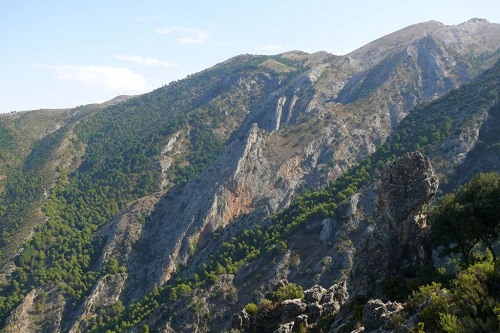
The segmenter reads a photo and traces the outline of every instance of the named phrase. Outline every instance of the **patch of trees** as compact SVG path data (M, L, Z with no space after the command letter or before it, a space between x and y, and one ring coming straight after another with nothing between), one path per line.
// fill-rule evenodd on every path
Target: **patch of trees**
M461 332L497 332L500 328L500 278L495 264L491 256L483 261L473 264L459 273L456 278L449 282L446 287L439 283L434 283L421 287L410 296L407 303L409 312L404 315L408 316L418 309L421 313L419 327L429 333L446 332L450 333Z
M493 245L498 239L500 235L500 175L491 172L484 174L479 174L455 192L442 197L440 203L432 212L430 216L432 229L432 237L434 245L439 249L442 255L448 255L454 253L460 254L465 265L469 265L470 252L479 242L486 247L496 260L496 255Z

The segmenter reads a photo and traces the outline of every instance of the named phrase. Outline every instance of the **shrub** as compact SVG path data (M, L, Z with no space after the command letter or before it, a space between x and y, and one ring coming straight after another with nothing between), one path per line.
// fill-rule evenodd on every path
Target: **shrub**
M303 299L304 295L303 289L301 286L297 285L294 283L290 283L290 284L280 287L274 294L275 298L280 302L285 300L292 299Z
M273 302L268 299L264 298L260 301L259 305L259 309L260 311L267 310L272 310L274 307Z
M254 303L249 303L244 306L244 310L251 316L253 316L257 314L258 310L258 308L256 304Z
M440 316L440 322L439 320L440 325L445 332L450 333L460 333L461 331L460 326L458 322L458 320L456 316L448 313L442 313L438 316Z

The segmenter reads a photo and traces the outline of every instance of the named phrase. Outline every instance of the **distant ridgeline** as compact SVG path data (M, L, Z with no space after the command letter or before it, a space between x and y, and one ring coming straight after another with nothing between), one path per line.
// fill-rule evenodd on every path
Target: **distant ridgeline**
M0 115L0 325L6 331L35 332L56 331L89 332L162 331L177 332L230 330L232 315L245 308L256 316L280 306L287 298L272 299L270 279L290 278L294 296L317 283L339 278L331 254L354 249L355 243L332 244L323 223L343 223L338 208L378 182L384 165L411 151L419 151L428 156L441 179L440 196L452 192L481 172L500 171L500 101L499 26L483 21L471 21L453 28L429 22L402 30L371 43L343 58L323 52L313 54L290 52L275 56L242 55L138 97L64 110L46 110ZM398 281L383 281L385 293L377 297L410 301L404 316L390 323L394 329L405 324L429 297L435 301L419 314L427 332L456 331L461 327L473 330L498 329L499 295L492 257L481 245L495 249L492 239L478 239L462 261L455 259L461 271L445 277L441 270ZM346 318L347 329L354 330L368 301L359 294L340 304L339 315L318 318L297 326L304 332L328 331L335 318ZM466 281L477 281L475 295L488 301L481 308L478 299L467 298ZM450 29L472 38L461 44L448 43ZM482 37L477 58L469 55ZM467 301L478 311L476 319L467 308ZM452 299L439 291L448 286Z

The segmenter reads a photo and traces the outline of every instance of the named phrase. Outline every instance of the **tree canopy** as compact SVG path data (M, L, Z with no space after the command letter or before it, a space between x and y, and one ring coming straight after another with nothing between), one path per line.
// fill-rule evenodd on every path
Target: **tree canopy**
M432 237L435 247L442 247L442 254L447 255L453 253L459 253L462 257L465 265L469 265L469 253L476 244L481 243L489 249L495 258L495 252L492 245L500 237L500 175L492 172L477 175L469 182L459 188L456 192L444 196L437 207L431 212Z

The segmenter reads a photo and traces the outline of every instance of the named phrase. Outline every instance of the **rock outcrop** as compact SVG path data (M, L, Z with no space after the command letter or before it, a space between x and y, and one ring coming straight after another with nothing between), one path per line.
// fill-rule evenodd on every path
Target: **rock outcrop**
M305 290L303 299L288 299L281 301L270 301L266 299L268 305L261 305L256 314L250 314L243 310L233 316L232 324L232 328L241 332L295 332L300 326L303 329L313 329L320 317L330 317L336 314L349 296L346 283L339 284L335 284L326 289L318 285L315 285L309 289ZM273 287L274 293L269 293L267 297L274 299L274 294L280 287L288 284L288 280L280 280Z
M387 302L385 303L378 299L367 301L367 303L363 309L363 315L362 320L364 328L367 332L380 329L390 329L390 322L392 317L396 314L402 312L404 308L402 304L395 302Z
M432 265L432 252L427 241L427 228L424 207L435 194L438 186L438 178L433 169L428 158L418 152L414 152L405 155L394 162L387 165L384 169L379 189L378 211L375 224L373 227L367 229L365 238L356 252L350 283L350 287L367 295L380 295L383 282L392 277L413 276L423 267Z
M6 321L3 331L9 333L53 332L57 333L62 331L61 326L65 309L67 305L62 291L57 285L49 283L37 289L32 290L23 300L11 314Z
M237 291L233 281L234 275L220 275L213 285L205 289L196 289L164 307L162 307L158 314L160 316L159 323L151 324L159 327L158 332L180 333L201 332L223 332L227 327L226 322L231 311L235 306L237 299ZM170 318L166 319L161 318L161 311L169 312L173 314ZM241 320L243 324L248 320L243 312Z
M96 310L99 308L109 307L113 305L118 301L128 274L125 273L119 273L113 275L109 274L99 279L89 296L78 311L76 320L69 331L69 333L76 333L88 331L88 328L81 324L89 320L92 317L96 316Z

